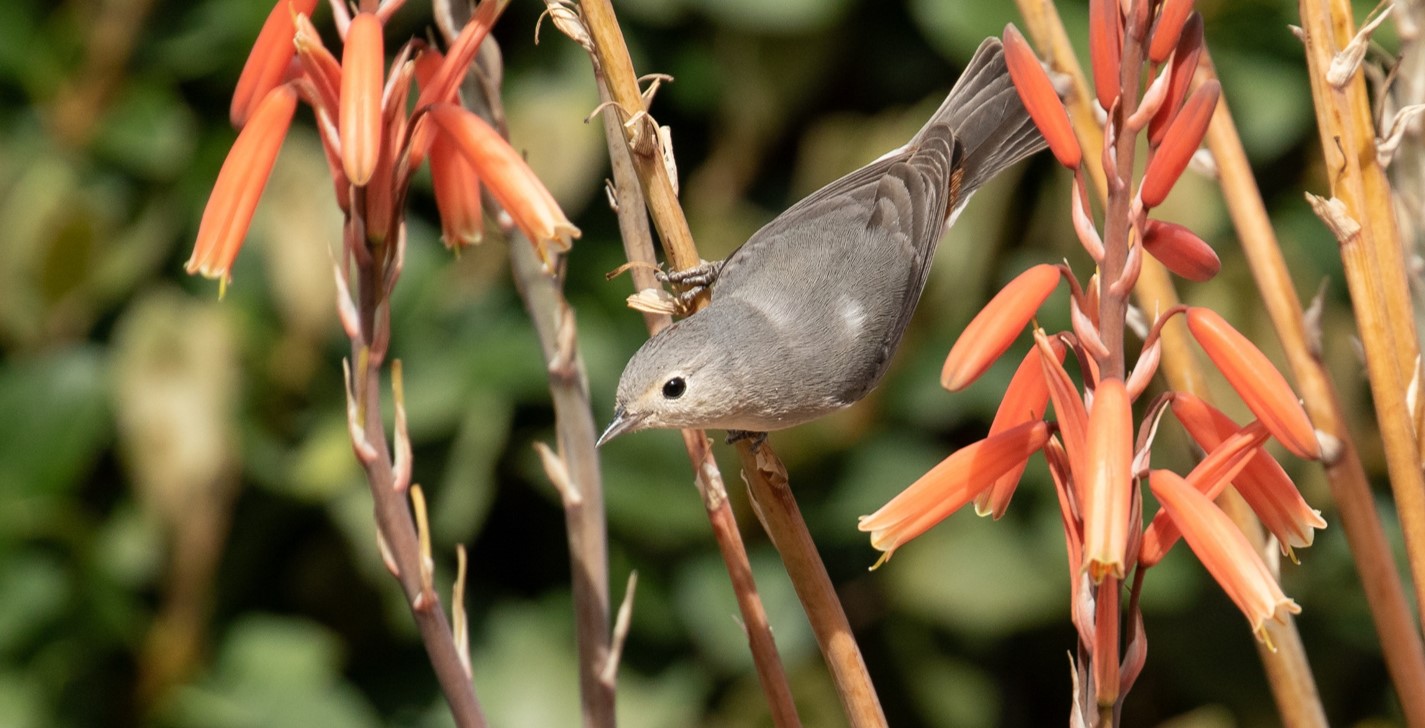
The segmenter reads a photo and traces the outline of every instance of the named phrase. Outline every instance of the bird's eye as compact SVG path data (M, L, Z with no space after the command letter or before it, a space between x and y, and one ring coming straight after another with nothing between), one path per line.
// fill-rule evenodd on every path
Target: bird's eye
M668 380L663 386L662 390L663 396L667 399L676 399L682 396L686 390L686 381L681 377L675 377Z

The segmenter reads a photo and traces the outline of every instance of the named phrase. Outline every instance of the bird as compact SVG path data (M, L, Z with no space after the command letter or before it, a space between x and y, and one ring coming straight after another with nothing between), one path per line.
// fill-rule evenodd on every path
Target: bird
M601 446L619 435L651 428L728 429L730 436L759 435L809 422L861 400L876 386L885 373L923 291L937 244L975 190L1005 168L1047 146L1010 80L1000 40L991 37L982 43L938 110L905 145L819 189L766 224L720 264L712 264L711 302L652 337L629 359L617 386L614 418L597 442Z

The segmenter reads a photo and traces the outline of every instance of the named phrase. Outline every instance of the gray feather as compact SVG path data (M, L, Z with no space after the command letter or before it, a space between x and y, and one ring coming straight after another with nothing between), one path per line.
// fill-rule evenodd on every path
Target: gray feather
M985 40L938 111L903 149L829 184L787 210L752 236L721 267L710 305L650 340L633 356L619 384L618 405L648 427L709 427L756 431L777 430L810 420L863 398L882 378L926 283L930 263L947 224L976 188L1007 166L1045 146L1009 80L999 40ZM686 392L671 398L659 396L664 383L675 377L686 381Z

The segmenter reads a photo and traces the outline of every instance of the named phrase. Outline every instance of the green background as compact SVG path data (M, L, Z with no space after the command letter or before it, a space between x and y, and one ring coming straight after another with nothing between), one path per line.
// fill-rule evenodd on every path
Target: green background
M254 1L6 0L0 13L0 726L436 726L450 721L401 596L377 556L368 493L348 443L329 256L341 224L308 112L299 113L227 292L182 272L211 183L234 137L226 112L238 71L271 3ZM1056 502L1038 458L1000 523L959 512L870 574L876 554L854 524L954 449L983 435L1024 341L981 382L954 396L938 388L938 369L958 331L997 287L1030 264L1067 259L1084 278L1091 269L1068 224L1068 176L1042 154L982 189L942 245L928 289L887 380L865 403L773 438L859 638L893 726L1062 726L1070 703L1068 576ZM1011 4L954 0L626 0L618 4L639 73L671 73L652 110L672 131L686 209L705 258L721 258L790 202L904 141L936 106L979 41L1018 19ZM416 474L431 503L439 583L448 591L458 543L471 552L468 594L477 689L495 726L576 726L578 705L562 512L530 445L553 440L545 375L498 236L455 259L443 249L425 176L412 195L407 267L393 303L393 355L403 360ZM634 569L640 580L618 688L624 726L769 726L734 604L677 435L653 431L624 438L603 449L614 595ZM1393 521L1335 245L1301 196L1326 190L1293 3L1199 1L1212 51L1303 298L1325 283L1324 344L1386 517ZM608 166L599 127L582 121L598 103L586 55L550 26L533 42L541 3L519 0L499 22L512 138L585 234L569 255L567 292L575 308L598 422L607 422L619 370L644 337L640 318L622 307L630 283L604 278L623 258L601 185ZM1246 621L1181 547L1146 579L1147 665L1124 710L1124 725L1270 726L1278 723ZM1298 621L1332 725L1388 725L1400 722L1362 595L1319 466L1283 461L1330 523L1298 565L1283 565L1283 588L1305 608ZM804 723L842 725L838 702L779 561L748 508L734 457L717 447ZM1280 359L1214 183L1190 173L1160 212L1213 242L1224 262L1216 281L1179 287L1187 301L1213 307ZM426 34L427 4L409 2L386 31L388 39ZM1154 464L1180 468L1189 461L1181 432L1166 426ZM1084 47L1086 4L1063 3L1071 35ZM1061 293L1041 313L1046 328L1068 325ZM316 21L336 47L325 7Z

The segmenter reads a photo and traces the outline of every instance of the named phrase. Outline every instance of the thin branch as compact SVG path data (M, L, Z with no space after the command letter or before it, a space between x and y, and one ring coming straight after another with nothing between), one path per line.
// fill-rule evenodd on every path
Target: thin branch
M595 446L597 435L573 311L563 294L561 278L549 274L532 246L488 193L484 195L484 206L500 224L508 246L514 282L535 329L547 373L556 430L556 449L541 454L559 474L553 478L565 512L566 539L569 552L583 724L590 728L610 728L616 724L616 674L611 671L611 646L607 535L601 469ZM478 62L465 81L463 98L468 107L498 125L505 116L499 90L502 81L498 50L492 38L485 39ZM469 7L447 0L437 1L437 12L448 43L468 19Z
M359 390L365 393L361 408L364 414L363 432L376 457L362 460L374 502L377 529L387 547L399 581L442 689L451 708L456 724L462 728L483 728L486 722L451 629L436 595L425 593L422 581L422 557L417 532L406 495L394 487L395 479L381 415L380 368L377 364L365 367ZM360 340L352 340L353 360L370 359L363 353L364 345ZM374 307L364 295L358 309L365 314L373 314ZM371 282L367 279L360 281L358 288L363 288Z
M610 9L601 28L603 46L596 46L593 35L566 6L559 5L555 25L589 51L604 111L601 113L614 176L610 191L628 260L650 263L631 269L636 291L658 286L651 267L655 260L641 176L663 169L661 156L644 157L641 169L625 135L630 128L652 134L651 126L638 126L648 120L623 40ZM765 611L755 585L747 555L728 501L725 486L704 432L686 429L683 434L698 490L731 581L747 633L749 647L775 726L800 726L800 722ZM656 195L666 235L680 236L691 250L691 236L669 183L663 195ZM623 91L632 83L633 97L623 96L624 106L617 105L605 68L617 68ZM671 323L668 316L644 313L645 322L652 335ZM670 204L677 221L668 221ZM631 116L637 117L631 128L625 121ZM699 259L693 249L693 264Z
M1351 294L1359 334L1366 353L1366 364L1419 610L1425 603L1425 484L1406 395L1414 378L1418 350L1399 234L1388 182L1375 153L1376 132L1363 76L1354 72L1342 86L1329 84L1325 77L1338 49L1356 33L1350 3L1331 0L1301 0L1300 7L1308 65L1332 197L1340 202L1340 214L1360 227L1353 235L1338 235L1345 274ZM1425 624L1425 611L1416 614Z
M737 443L748 486L764 527L778 550L805 611L832 675L849 721L853 727L886 726L886 721L878 697L843 609L792 494L784 465L765 442L757 446L745 439Z
M605 113L606 125L610 122L609 114L616 111L624 120L620 128L650 214L659 233L670 266L677 270L693 268L701 262L662 155L655 123L648 117L625 43L608 0L580 0L580 5L595 57L596 68L614 104ZM834 613L845 626L844 614L834 592L826 587L830 582L805 525L789 497L791 518L767 522L768 531L781 556L818 638L832 632L817 625L818 621ZM884 726L884 718L859 650L848 629L837 631L835 641L818 640L853 726ZM738 447L745 475L755 482L760 465L748 448ZM701 433L685 432L684 437L690 448L704 440ZM759 449L762 458L775 462L777 457L765 443ZM696 308L705 305L707 294L704 290L695 303ZM781 527L794 529L788 532L778 532Z

